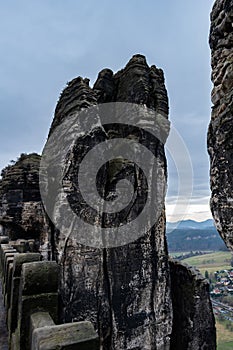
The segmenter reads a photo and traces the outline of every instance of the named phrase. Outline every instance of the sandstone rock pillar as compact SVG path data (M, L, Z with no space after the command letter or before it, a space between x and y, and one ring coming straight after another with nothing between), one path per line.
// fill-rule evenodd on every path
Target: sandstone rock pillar
M208 133L208 150L210 157L210 171L211 197L211 208L217 229L229 248L233 248L233 153L233 60L233 29L232 25L233 19L233 0L217 0L214 5L211 15L211 23L210 36L209 40L211 49L212 81L213 82L212 99L213 106L212 111L211 120Z

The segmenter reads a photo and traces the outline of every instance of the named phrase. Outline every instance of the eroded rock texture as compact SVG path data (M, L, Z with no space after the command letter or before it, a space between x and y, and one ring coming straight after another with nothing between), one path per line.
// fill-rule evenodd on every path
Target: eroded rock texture
M119 247L99 249L80 244L77 227L68 234L62 230L55 230L53 246L58 261L61 266L61 318L63 322L88 320L93 322L100 336L102 349L123 350L127 349L142 350L170 349L171 335L173 349L215 349L215 328L206 283L193 275L185 267L175 264L172 268L172 299L169 263L165 235L165 213L163 209L156 224L140 238L133 242ZM98 143L118 137L133 138L151 148L156 156L156 161L151 166L151 176L147 179L149 188L156 181L158 193L164 194L166 182L166 161L162 142L149 138L134 128L117 128L113 125L103 125L101 118L95 117L94 126L86 136L78 130L83 121L79 112L89 107L108 102L130 102L150 108L167 119L168 113L168 101L162 71L154 66L149 67L144 56L135 55L123 69L115 74L109 68L101 71L93 87L89 87L89 80L79 77L71 81L62 93L56 108L53 122L50 131L50 137L72 114L76 119L78 138L70 149L66 159L67 165L63 172L62 182L72 209L85 220L108 227L112 222L126 222L138 215L147 197L146 183L138 168L127 159L118 159L107 163L100 171L96 186L105 199L113 199L116 185L122 178L127 178L132 184L136 194L136 198L126 212L115 217L101 216L84 205L80 193L78 178L79 165L86 153ZM48 186L54 186L53 199L57 203L53 215L64 220L64 225L68 225L64 210L64 194L53 184L53 173L56 168L56 149L54 151L48 178ZM70 130L66 134L56 135L56 142L60 144L68 142ZM174 320L172 326L172 308L174 308ZM187 330L183 328L189 322ZM90 177L90 182L96 180ZM140 197L140 203L135 202ZM146 113L142 117L146 119ZM80 232L85 236L86 232ZM88 172L85 177L89 178Z
M210 44L212 58L211 62L212 66L212 80L213 84L212 97L213 106L208 135L208 149L210 157L210 176L212 196L211 199L211 209L218 231L228 246L233 249L233 152L233 25L233 0L217 0L214 5L211 15Z
M172 260L170 262L172 299L173 307L173 327L171 341L171 350L186 350L194 349L211 350L216 348L216 343L215 322L211 302L209 296L209 284L197 270L179 262Z
M89 320L93 322L98 330L100 336L103 349L169 349L170 337L172 326L172 310L170 294L170 283L168 257L165 236L165 215L163 210L156 223L150 231L134 242L120 247L99 249L81 245L73 232L68 238L61 232L56 232L55 243L57 258L63 269L61 286L62 306L62 321L80 320ZM168 112L168 101L164 81L163 72L154 66L149 67L144 56L136 55L129 62L124 69L115 74L109 68L101 71L93 87L89 87L89 81L79 77L70 82L63 92L57 105L50 133L70 115L90 106L108 102L131 102L143 105L152 109L167 118ZM105 127L101 125L101 120L97 120L94 127L87 136L80 135L68 158L69 166L64 174L64 181L74 183L77 195L78 182L77 178L78 166L84 154L96 144L96 140L100 142L115 137L133 137L142 143L146 135L136 132L133 128L117 128L112 125ZM101 179L97 187L104 187L105 198L111 198L114 194L114 188L118 181L125 177L131 182L142 204L146 198L146 187L141 173L135 165L126 160L118 160L107 164L100 175ZM156 166L152 164L151 178L147 182L157 181L159 190L165 194L166 176L166 163L163 146L158 140L151 140L151 146L156 154ZM140 210L140 206L135 200L125 213L116 218L92 216L95 222L104 221L104 225L110 225L112 220L131 220ZM80 203L70 190L69 196L71 203L78 213L83 210ZM56 215L61 215L62 208L56 211ZM80 117L77 113L77 125Z
M42 206L39 185L39 174L40 156L34 153L27 155L23 153L15 163L6 167L2 172L2 178L0 181L0 222L4 228L5 234L9 236L13 241L20 238L25 239L35 239L42 252L46 258L49 258L49 243L50 239L48 236L51 229L50 229L48 220Z

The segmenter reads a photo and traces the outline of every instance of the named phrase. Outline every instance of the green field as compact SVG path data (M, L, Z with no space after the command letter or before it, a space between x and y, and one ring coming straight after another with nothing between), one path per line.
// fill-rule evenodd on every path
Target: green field
M233 349L233 332L226 328L226 326L225 322L220 321L217 317L216 319L217 337L217 350L228 350Z
M203 255L196 256L182 260L182 262L184 262L188 264L188 265L195 266L204 275L205 271L207 271L210 273L212 273L218 270L218 271L232 268L230 264L232 256L232 253L228 252L213 252L215 253L211 253Z
M225 342L227 343L222 343L218 344L217 349L218 350L232 350L233 348L233 342Z
M207 271L212 274L213 272L227 269L227 270L232 268L230 264L232 256L232 253L228 252L215 252L207 254L196 256L182 260L184 262L191 266L195 266L204 275L206 270ZM218 319L216 319L217 339L217 350L233 350L233 332L226 328L226 324Z
M183 251L179 252L169 252L169 254L171 257L180 256L181 255L191 253L188 251Z

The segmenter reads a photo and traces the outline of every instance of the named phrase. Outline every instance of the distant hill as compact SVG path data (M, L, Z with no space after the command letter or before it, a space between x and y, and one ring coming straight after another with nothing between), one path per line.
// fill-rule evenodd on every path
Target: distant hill
M215 228L214 223L212 219L208 219L208 220L202 222L198 222L193 220L188 220L180 221L173 223L167 222L167 231L169 231L175 229L202 229L211 228Z
M225 245L223 241L219 235L214 225L213 220L210 219L202 222L198 222L191 220L187 220L176 223L167 223L167 235L168 247L170 252L189 251L201 251L212 250L216 251L223 248Z

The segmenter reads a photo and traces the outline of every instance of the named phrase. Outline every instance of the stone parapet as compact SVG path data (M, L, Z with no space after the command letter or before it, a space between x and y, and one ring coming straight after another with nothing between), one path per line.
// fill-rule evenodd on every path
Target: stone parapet
M25 252L19 247L24 247L27 242L21 242L10 244L4 239L4 244L0 244L0 269L4 292L3 291L5 303L9 350L54 350L58 349L69 350L80 348L81 349L95 350L99 349L99 338L93 326L90 322L79 322L63 324L58 325L58 295L59 273L59 267L57 263L53 261L42 260L41 253Z

